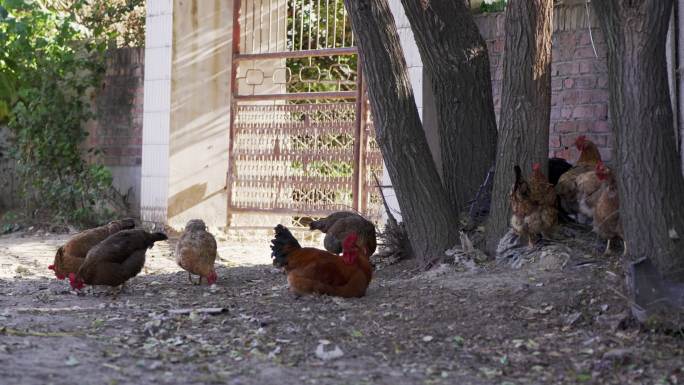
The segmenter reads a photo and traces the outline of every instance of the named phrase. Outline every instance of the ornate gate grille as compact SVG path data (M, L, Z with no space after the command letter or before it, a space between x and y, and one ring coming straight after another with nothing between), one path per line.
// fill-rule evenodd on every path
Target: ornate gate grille
M230 160L228 181L230 224L239 227L261 227L263 221L235 220L240 216L274 214L293 218L292 227L305 224L299 219L323 216L338 210L355 210L377 220L381 204L371 175L380 173L382 160L375 141L366 105L359 60L350 22L344 9L343 0L236 0L234 9L232 107L230 134Z

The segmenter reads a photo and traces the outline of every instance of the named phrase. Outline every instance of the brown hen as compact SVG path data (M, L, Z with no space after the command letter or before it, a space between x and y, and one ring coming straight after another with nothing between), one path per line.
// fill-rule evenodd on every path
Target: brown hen
M595 170L578 175L576 179L577 192L578 206L579 212L587 218L593 218L594 214L594 207L595 207L601 192L601 180L599 179Z
M66 278L71 273L76 273L80 267L89 251L96 245L111 235L120 231L134 228L135 224L134 220L129 218L113 221L106 225L83 231L74 235L62 246L58 250L55 256L53 264L47 267L54 271L57 278L61 280Z
M573 168L561 175L555 189L559 197L561 207L567 214L576 215L578 222L587 223L587 218L580 212L577 179L579 176L587 172L594 171L596 164L602 159L598 150L595 144L584 136L581 136L576 139L575 144L577 149L581 151L579 159Z
M211 233L207 232L205 223L199 219L192 219L186 225L184 231L177 244L175 251L176 261L179 266L188 272L188 278L192 284L192 274L199 275L199 280L198 284L201 284L202 276L206 279L208 284L211 285L216 282L217 276L214 265L217 255L217 244L215 238Z
M515 181L510 194L510 202L512 211L511 226L518 236L527 238L529 248L533 247L536 239L541 235L549 236L557 222L556 196L552 186L541 171L540 165L536 163L533 167L533 173L529 182L522 176L522 172L519 166L514 166Z

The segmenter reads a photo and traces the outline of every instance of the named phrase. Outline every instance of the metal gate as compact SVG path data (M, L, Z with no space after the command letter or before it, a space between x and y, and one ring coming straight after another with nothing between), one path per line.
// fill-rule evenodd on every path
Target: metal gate
M372 218L379 216L381 206L372 176L382 170L382 160L375 141L364 92L362 73L350 21L344 8L343 0L235 0L233 26L232 103L230 132L228 189L230 221L231 226L260 227L261 221L255 223L235 221L237 214L274 214L293 217L292 226L303 225L301 218L318 217L340 210L356 210Z

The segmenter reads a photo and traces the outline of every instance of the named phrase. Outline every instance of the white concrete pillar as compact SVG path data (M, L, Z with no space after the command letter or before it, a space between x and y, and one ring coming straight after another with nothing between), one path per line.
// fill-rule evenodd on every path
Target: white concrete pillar
M173 8L171 0L156 0L147 2L145 51L144 100L141 184L141 219L145 222L166 223L169 181L169 144L171 101L172 26L173 22Z

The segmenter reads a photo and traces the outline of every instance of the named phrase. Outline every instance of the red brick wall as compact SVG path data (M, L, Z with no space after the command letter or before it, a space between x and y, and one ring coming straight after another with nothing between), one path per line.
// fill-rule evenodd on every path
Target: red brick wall
M113 186L125 197L133 212L137 212L140 202L142 151L143 104L144 100L144 48L124 48L110 51L107 56L107 67L103 87L95 97L96 119L88 125L89 136L88 147L95 147L103 150L103 161L113 174Z
M608 99L606 45L595 19L591 20L593 40L599 57L596 57L592 46L584 6L566 8L556 7L555 12L552 61L552 98L549 151L551 156L559 156L574 162L578 156L573 144L576 136L585 135L597 144L605 161L611 161L613 142L608 111ZM494 99L497 116L500 108L504 38L504 15L500 14L476 15L476 20L488 45L492 72Z
M107 67L103 89L96 95L96 121L89 125L90 135L88 141L89 147L97 147L104 151L104 163L108 166L140 166L142 154L142 126L144 90L144 48L124 48L110 51L107 56Z

